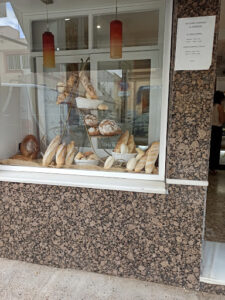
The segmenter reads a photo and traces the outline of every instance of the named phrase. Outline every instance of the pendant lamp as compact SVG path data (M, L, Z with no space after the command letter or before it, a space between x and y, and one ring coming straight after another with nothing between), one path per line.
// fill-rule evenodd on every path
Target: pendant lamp
M115 20L111 21L110 26L110 57L113 59L117 59L122 58L122 23L121 21L117 19L117 0L116 1L116 16Z
M43 48L43 66L46 68L55 68L55 52L54 39L54 35L49 31L48 16L48 12L47 3L46 3L47 27L46 33L45 31L42 36Z

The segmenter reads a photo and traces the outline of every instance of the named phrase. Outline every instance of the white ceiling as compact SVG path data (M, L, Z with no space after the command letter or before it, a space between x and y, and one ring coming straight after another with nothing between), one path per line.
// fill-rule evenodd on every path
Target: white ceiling
M54 3L49 5L48 6L49 11L62 11L79 8L79 9L97 7L110 6L114 6L116 2L115 0L54 0ZM39 0L11 0L12 5L21 13L30 14L28 13L33 13L44 12L45 10L46 5L42 2ZM138 3L137 0L118 0L118 6L122 5L131 4L133 3L136 4ZM141 2L145 2L147 3L151 2L148 0L144 0Z

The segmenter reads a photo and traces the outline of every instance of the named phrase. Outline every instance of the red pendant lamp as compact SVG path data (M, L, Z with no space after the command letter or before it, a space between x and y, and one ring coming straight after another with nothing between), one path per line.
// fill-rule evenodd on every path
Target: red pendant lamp
M43 66L46 68L55 68L55 51L54 40L54 36L49 30L48 18L48 14L47 3L46 4L47 22L47 31L43 33L42 37L43 47Z
M121 21L117 19L117 0L116 1L116 16L115 20L111 21L110 26L110 57L113 59L117 59L122 58L122 23Z

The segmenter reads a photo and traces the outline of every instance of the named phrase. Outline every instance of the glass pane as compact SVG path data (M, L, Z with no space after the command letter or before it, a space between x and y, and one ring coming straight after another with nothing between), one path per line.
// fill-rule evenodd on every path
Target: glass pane
M150 82L151 60L126 60L122 61L112 61L108 62L106 61L98 63L98 90L106 100L107 105L110 107L106 114L103 113L99 115L99 119L106 118L115 120L121 127L122 131L129 130L130 133L134 135L136 145L142 145L140 146L148 145L149 112L150 94ZM114 148L118 138L110 139L103 139L99 141L99 148Z
M158 41L159 21L159 11L147 11L145 12L123 13L118 14L118 19L123 22L123 47L138 46L148 46L157 45ZM100 15L94 17L94 48L109 48L110 22L115 19L115 14L108 15Z
M55 47L58 51L61 50L69 50L88 49L88 16L83 17L78 17L49 20L49 30L54 34L55 42ZM42 35L46 30L47 27L46 20L42 20L38 21L32 21L32 37L33 51L42 51Z
M55 69L50 71L45 70L44 77L44 86L45 86L43 94L39 90L39 118L42 117L45 124L45 132L42 132L41 140L43 141L43 150L47 146L56 135L63 135L63 139L65 143L69 143L72 140L76 140L77 147L90 147L90 145L85 127L84 127L82 114L81 114L74 108L70 111L70 103L74 100L74 96L83 96L85 92L84 88L80 85L76 89L76 82L74 82L73 88L67 91L68 93L63 102L58 103L59 89L59 84L68 82L74 75L78 77L83 63L79 63L57 63ZM88 74L90 73L90 63L87 63L85 69ZM41 115L44 107L45 114Z
M113 172L152 174L158 174L158 157L160 134L162 76L161 71L162 51L158 50L150 51L141 51L138 46L154 44L158 42L158 12L149 12L122 14L124 24L128 22L128 28L124 26L124 41L126 46L137 46L136 51L123 52L123 60L114 60L110 59L107 51L93 51L89 58L82 51L71 53L60 52L56 57L56 67L49 69L43 67L41 54L37 57L31 56L29 45L33 46L36 51L41 51L41 40L42 34L46 29L46 23L42 20L32 22L32 42L26 40L25 35L28 29L21 27L13 11L13 7L7 2L7 16L3 18L4 26L0 24L1 33L0 52L4 52L1 72L0 95L0 140L3 141L0 147L0 164L5 164L40 167L78 169ZM50 29L55 36L56 48L63 49L83 49L88 47L88 32L87 17L82 16L66 19L50 20ZM108 46L109 35L104 30L104 26L100 24L103 31L101 38L96 40L96 47ZM147 166L147 158L151 152L152 145L156 145L154 162L150 171ZM137 22L136 28L131 23L143 17L143 22ZM105 22L109 25L110 20L106 18ZM100 22L102 17L94 22ZM70 161L66 159L69 154ZM150 22L155 25L149 26Z

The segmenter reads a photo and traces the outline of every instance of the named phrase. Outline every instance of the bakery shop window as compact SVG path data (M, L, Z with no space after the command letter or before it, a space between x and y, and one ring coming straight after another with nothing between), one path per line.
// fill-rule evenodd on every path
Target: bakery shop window
M55 47L57 51L64 50L71 50L88 49L88 16L80 16L78 17L71 17L65 18L49 19L48 23L49 31L53 33L55 42ZM40 32L46 32L46 20L38 20L32 22L32 45L33 51L42 51L42 36Z
M121 59L111 59L109 53L109 25L114 16L111 4L105 7L105 11L96 7L93 0L93 8L85 13L85 9L74 4L76 15L72 16L73 10L66 14L67 2L65 0L65 8L58 16L56 12L61 6L56 3L49 7L49 29L55 36L55 68L43 68L42 35L45 30L46 22L39 14L42 4L37 4L31 12L24 4L27 0L20 4L12 1L11 9L16 8L18 12L26 9L26 19L30 14L28 35L25 27L23 36L17 28L11 27L2 29L4 43L7 47L4 53L10 60L10 74L1 69L0 104L1 117L0 122L1 126L0 137L4 142L0 149L0 164L22 167L42 168L42 170L56 170L75 172L83 170L89 174L103 174L98 176L133 178L147 179L163 177L165 157L165 135L166 113L165 108L168 96L165 92L168 87L168 82L162 80L169 71L169 66L164 66L164 43L165 1L158 1L160 5L146 8L146 3L137 12L130 1L130 6L121 8L122 12L118 16L124 24L123 54ZM27 23L27 19L20 23L21 29ZM22 59L25 55L28 59L25 65ZM76 13L79 8L80 16ZM139 20L136 24L133 20Z

